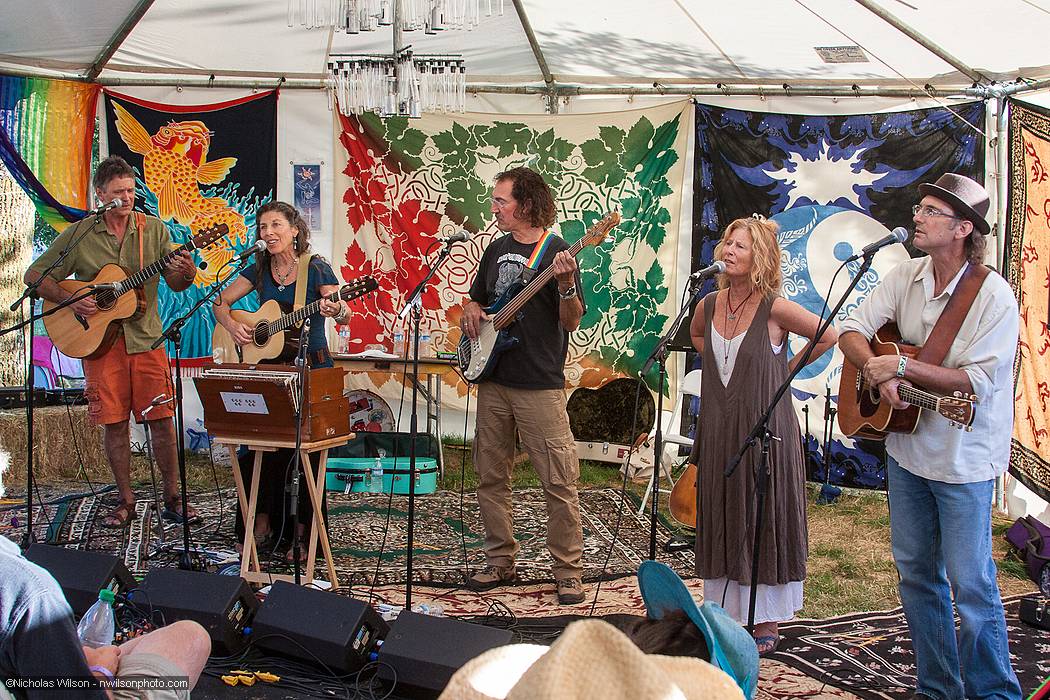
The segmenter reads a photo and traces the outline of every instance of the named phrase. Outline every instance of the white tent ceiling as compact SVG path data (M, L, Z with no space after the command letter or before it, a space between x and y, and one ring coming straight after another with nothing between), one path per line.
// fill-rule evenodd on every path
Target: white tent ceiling
M1050 33L1049 0L760 0L732 3L717 0L520 0L556 85L601 89L611 86L688 88L692 86L840 86L920 88L928 84L947 89L969 87L976 77L981 83L1050 79L1050 61L1043 42ZM260 87L285 76L290 82L321 79L329 53L389 52L393 46L390 29L357 35L287 26L287 0L6 0L0 35L0 71L84 77L101 58L101 82L129 84L147 79L190 84L213 77L257 80ZM504 13L484 18L480 28L472 32L450 31L433 36L407 31L403 40L419 52L462 52L473 84L506 86L543 85L543 76L513 2L506 0ZM824 63L815 48L860 46L867 60L859 63ZM903 28L876 13L889 13Z

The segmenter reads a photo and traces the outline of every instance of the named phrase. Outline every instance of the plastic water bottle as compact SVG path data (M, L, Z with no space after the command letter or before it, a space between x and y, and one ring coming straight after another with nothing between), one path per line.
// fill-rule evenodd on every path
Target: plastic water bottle
M101 589L97 600L82 618L78 625L78 635L83 645L94 648L111 645L115 636L115 627L113 605L115 598L113 591L106 589Z
M339 339L337 351L341 353L348 353L350 345L350 327L346 324L340 324L338 327L338 337Z
M395 332L393 336L393 342L392 353L400 357L404 357L405 351L404 335L400 332Z
M370 471L369 490L372 493L384 493L384 474L382 461L382 457L376 457L374 462Z
M422 358L431 357L430 340L430 333L424 333L420 335L419 348L419 357Z

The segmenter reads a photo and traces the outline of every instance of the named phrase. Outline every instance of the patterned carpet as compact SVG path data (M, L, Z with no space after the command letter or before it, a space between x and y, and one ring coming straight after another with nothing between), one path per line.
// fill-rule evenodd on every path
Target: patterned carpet
M41 494L33 521L37 541L120 554L135 575L144 575L151 567L171 565L178 557L171 552L182 545L181 529L165 523L162 539L148 491L137 493L137 518L125 532L100 528L101 516L109 510L115 495ZM407 496L328 493L328 527L337 573L343 585L405 583L407 570ZM455 491L417 497L414 539L413 582L456 587L463 583L465 569L475 570L484 565L482 525L474 494L466 494L462 501ZM635 516L637 505L630 501L621 509L619 492L611 488L581 491L581 515L583 520L585 581L632 576L649 553L649 520ZM215 569L238 560L233 533L236 492L231 488L194 495L191 501L202 517L192 528L192 543ZM541 489L515 490L513 511L520 551L516 562L521 583L553 582L545 540L546 507ZM695 560L691 550L659 557L684 577L692 575ZM18 541L25 527L6 522L0 524L0 532ZM658 524L657 540L661 545L673 535L663 523ZM270 561L275 573L289 570L279 555Z
M620 515L618 492L611 489L581 491L588 601L572 607L557 605L545 545L543 495L537 488L515 492L514 515L521 546L518 561L520 583L481 594L462 588L464 569L482 566L482 528L474 494L466 494L461 507L459 493L444 492L417 498L412 602L442 606L445 614L497 626L512 626L523 641L551 641L570 621L589 614L604 616L643 614L644 608L633 574L648 554L649 523L627 506ZM762 663L758 698L851 698L876 699L909 697L914 683L914 666L903 616L899 610L877 613L859 613L822 621L800 620L781 627L783 638L778 652ZM342 593L377 603L402 604L405 599L407 498L375 495L345 495L329 494L329 529ZM150 568L176 566L182 529L166 523L161 537L147 492L138 493L137 518L126 531L113 531L96 526L100 515L108 510L114 494L74 494L44 487L38 497L33 526L38 541L119 554L136 575L144 575ZM212 570L235 568L238 561L233 538L234 491L227 489L193 496L203 520L192 528L194 547ZM1006 601L1011 648L1022 688L1028 693L1050 674L1050 635L1017 622L1017 597ZM697 598L702 597L702 582L692 577L693 553L659 554L659 558L677 571ZM10 509L0 518L0 534L20 542L25 523ZM274 572L289 572L289 567L277 556L269 564ZM661 523L656 538L661 545L672 533ZM620 517L619 536L613 537Z
M823 682L837 686L865 699L908 698L913 693L916 681L914 659L906 622L902 610L898 608L887 612L858 613L825 620L797 620L780 628L783 637L779 649L772 658ZM1012 662L1025 697L1037 688L1050 674L1050 632L1040 630L1018 621L1018 606L1021 595L1004 599Z

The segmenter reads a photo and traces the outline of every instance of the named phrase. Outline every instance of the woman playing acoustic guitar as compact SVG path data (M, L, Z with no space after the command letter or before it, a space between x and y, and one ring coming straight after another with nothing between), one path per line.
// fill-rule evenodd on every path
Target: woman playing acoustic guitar
M690 327L691 341L703 358L701 405L689 467L699 466L699 511L696 547L697 575L704 578L704 598L720 604L737 620L746 624L749 605L755 505L755 471L761 450L751 448L730 478L723 473L790 370L786 347L788 332L813 340L818 328L818 317L780 295L781 277L777 224L757 216L732 221L715 250L715 259L724 261L727 271L718 277L718 290L707 295L698 306ZM778 643L778 622L790 620L802 605L807 553L805 477L797 418L788 393L774 410L769 428L779 440L772 442L769 459L770 479L764 511L754 633L761 654L771 653ZM832 328L820 339L811 357L815 360L836 342L836 331Z
M307 347L307 361L312 369L333 366L325 334L325 318L343 318L350 312L346 302L333 302L320 298L339 291L339 281L328 262L321 257L309 255L309 229L295 208L283 202L271 202L260 208L257 218L257 238L266 242L266 249L258 254L255 264L247 268L222 292L219 304L214 307L215 318L231 335L238 346L252 343L252 327L231 317L231 305L254 290L258 292L260 305L273 298L291 307L294 302L300 265L309 265L305 303L309 304L319 300L321 310L312 316ZM273 548L281 534L291 536L291 524L284 523L285 501L283 485L290 479L294 451L289 448L266 453L263 460L254 533L260 553ZM297 536L301 538L305 526L312 518L312 506L305 489L300 490ZM241 461L242 473L249 484L254 456L249 452ZM238 530L243 528L238 510ZM290 547L286 559L293 557Z

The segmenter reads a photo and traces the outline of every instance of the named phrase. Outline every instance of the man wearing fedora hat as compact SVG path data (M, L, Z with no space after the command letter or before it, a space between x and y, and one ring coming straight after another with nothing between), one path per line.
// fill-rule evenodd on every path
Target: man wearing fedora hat
M1006 626L991 549L991 509L994 479L1007 470L1013 421L1013 365L1018 336L1019 314L1014 294L1002 277L983 268L989 201L986 189L967 177L951 173L918 187L923 199L913 208L914 246L928 255L900 263L840 326L839 347L894 409L908 407L898 396L898 386L916 384L936 394L976 394L977 402L972 432L958 429L933 411L923 411L913 434L891 433L886 440L888 489L892 550L900 577L899 590L915 653L918 684L915 697L953 700L964 698L1021 698L1020 688L1010 663ZM896 322L905 344L924 345L952 297L966 298L968 288L977 290L948 348L941 365L894 355L874 356L868 343L885 323ZM956 634L953 602L961 622Z

